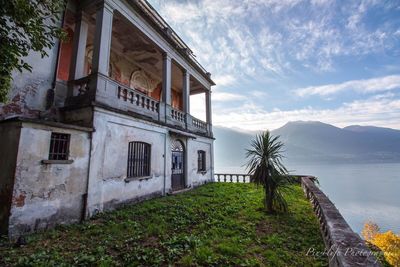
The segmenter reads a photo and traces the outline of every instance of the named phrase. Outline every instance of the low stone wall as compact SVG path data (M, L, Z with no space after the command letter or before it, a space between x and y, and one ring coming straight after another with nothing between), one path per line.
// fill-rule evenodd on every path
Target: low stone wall
M381 266L372 252L365 244L358 234L352 231L352 230L340 213L334 205L329 199L314 183L315 177L309 176L301 176L301 185L307 197L311 202L320 223L320 227L326 248L325 252L329 258L329 266L334 267L338 266L342 267L365 266Z

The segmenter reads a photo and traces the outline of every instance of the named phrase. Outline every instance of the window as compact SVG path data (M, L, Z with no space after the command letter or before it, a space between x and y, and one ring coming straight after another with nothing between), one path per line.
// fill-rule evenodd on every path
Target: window
M199 150L198 153L198 171L201 172L205 172L206 170L206 152L202 150Z
M151 145L143 142L129 142L128 152L128 156L127 177L129 178L150 176L150 169L151 149Z
M53 132L51 135L50 145L49 156L49 160L68 160L69 152L70 134L56 133Z

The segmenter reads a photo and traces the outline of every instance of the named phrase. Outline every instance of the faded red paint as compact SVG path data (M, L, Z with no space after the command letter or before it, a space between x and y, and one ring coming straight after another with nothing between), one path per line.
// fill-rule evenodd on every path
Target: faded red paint
M67 39L61 43L60 54L59 64L57 74L57 78L61 80L68 81L69 77L69 73L71 60L73 45L73 37L74 33L72 29L68 27L68 28L64 29L67 34Z
M183 110L182 93L180 93L176 91L172 90L172 107L176 109Z
M28 94L35 94L36 92L36 86L32 85L30 85L21 90L6 104L2 106L0 106L0 120L3 120L9 118L14 117L17 115L23 115L26 117L34 118L39 116L40 111L38 110L34 110L28 107L26 100L25 100Z
M158 101L160 101L161 97L161 88L162 86L160 82L155 89L154 88L153 92L150 92L150 96Z
M23 207L25 204L26 195L25 195L26 193L25 192L21 192L21 194L15 197L13 197L13 202L16 207Z
M121 72L120 68L119 68L115 65L113 63L112 68L112 70L111 77L109 77L119 82L124 84L121 80ZM128 85L130 84L125 84Z

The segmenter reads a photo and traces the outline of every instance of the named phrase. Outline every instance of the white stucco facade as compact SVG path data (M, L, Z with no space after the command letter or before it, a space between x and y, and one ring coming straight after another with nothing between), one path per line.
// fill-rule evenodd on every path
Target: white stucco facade
M148 4L144 1L125 2L121 0L85 1L79 5L76 1L70 0L68 6L64 27L69 27L75 39L70 43L57 45L48 52L49 57L42 59L31 53L25 61L32 63L33 73L15 74L9 103L0 105L0 137L5 145L0 146L0 234L6 234L14 238L22 234L52 227L56 225L81 221L101 212L117 208L123 205L188 189L213 181L214 172L212 127L211 120L211 88L214 84L209 75L195 60L189 49L175 34L157 13L149 13ZM205 93L206 121L202 121L189 114L190 94ZM142 168L143 161L149 166L146 175L140 176L129 174L128 168ZM123 39L121 34L112 34L120 29L133 32L134 39ZM148 150L129 151L132 143L145 144ZM69 141L59 144L55 135L63 135ZM51 158L54 151L64 153L63 158ZM136 46L136 50L129 54L129 46ZM132 72L129 83L123 80ZM122 51L128 51L125 59Z

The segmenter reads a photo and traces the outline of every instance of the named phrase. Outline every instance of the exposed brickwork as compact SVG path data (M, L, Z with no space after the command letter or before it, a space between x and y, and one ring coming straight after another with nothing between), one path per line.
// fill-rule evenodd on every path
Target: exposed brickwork
M18 207L23 207L25 205L26 193L24 192L20 192L19 196L13 197L13 201L12 201L15 206Z
M27 103L27 98L28 94L36 94L38 83L34 83L31 85L27 86L23 89L19 90L12 98L9 102L0 106L0 120L2 120L13 117L22 115L25 117L34 118L39 116L39 110L30 109ZM19 89L14 89L17 90Z

